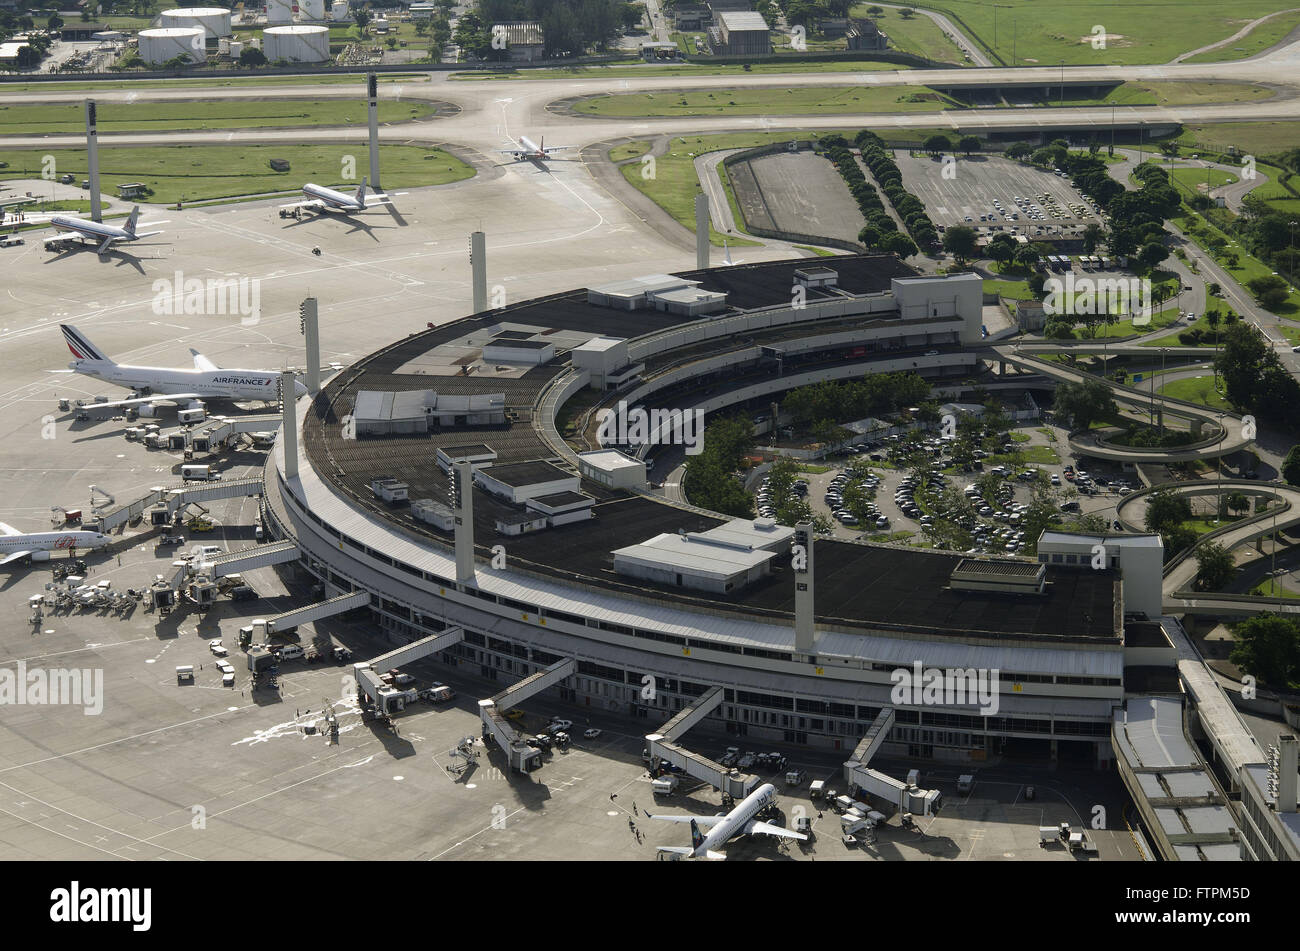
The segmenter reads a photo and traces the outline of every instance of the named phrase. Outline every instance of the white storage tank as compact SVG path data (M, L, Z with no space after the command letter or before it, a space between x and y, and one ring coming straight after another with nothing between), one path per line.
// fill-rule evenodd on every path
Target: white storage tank
M180 8L162 11L159 23L161 28L178 28L203 27L208 38L230 37L232 33L231 24L231 13L228 9L212 7L214 8Z
M232 59L238 60L243 50L244 46L242 42L232 40L229 45L229 54Z
M138 35L138 53L144 61L152 65L164 64L179 56L185 56L191 64L205 61L205 30L199 26L185 28L160 28L143 30Z
M326 7L325 0L299 0L299 15L301 20L318 22L325 20L325 11Z
M326 26L306 25L268 27L264 32L264 52L268 60L273 63L282 60L293 63L318 63L329 61L329 30Z
M268 25L284 25L292 23L293 15L293 0L267 0L266 9L266 21Z
M336 22L346 21L349 17L348 4L345 0L335 0L331 6L330 19Z

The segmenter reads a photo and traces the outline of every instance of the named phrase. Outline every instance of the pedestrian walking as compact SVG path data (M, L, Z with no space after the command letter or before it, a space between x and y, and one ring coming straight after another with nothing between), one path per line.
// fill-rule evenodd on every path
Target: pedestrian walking
M633 808L634 814L635 815L639 817L639 812L635 803L635 801L634 800L632 804Z

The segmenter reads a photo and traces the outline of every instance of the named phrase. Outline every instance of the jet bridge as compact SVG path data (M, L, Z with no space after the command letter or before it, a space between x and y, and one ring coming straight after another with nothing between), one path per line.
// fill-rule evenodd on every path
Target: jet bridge
M224 576L276 565L290 563L300 558L300 551L295 542L285 541L240 550L203 559L198 569L214 581Z
M160 502L165 498L168 491L166 487L159 486L151 488L148 494L136 500L104 513L97 514L93 522L101 532L109 533L143 517L146 510ZM92 492L92 502L94 497ZM90 523L86 523L88 528Z
M506 754L511 768L519 772L532 772L542 765L541 750L529 746L522 736L504 716L505 711L526 701L544 690L561 682L576 671L576 661L571 658L560 661L533 674L489 699L479 701L483 737L491 736Z
M222 446L233 436L241 434L274 430L280 427L282 421L280 414L269 414L238 417L214 417L201 426L188 431L189 448L196 452L210 452Z
M191 503L201 503L240 497L259 496L264 492L264 483L261 477L237 480L196 483L180 488L171 489L166 492L165 501L169 514L173 516L184 506Z
M924 816L937 815L941 806L941 793L936 790L924 790L869 768L867 764L886 738L897 714L893 707L885 706L880 712L856 748L851 759L843 764L845 781L852 796L860 791L883 800L901 812Z
M358 690L372 704L380 715L389 716L393 713L401 711L409 700L414 699L414 692L396 689L384 683L380 676L382 672L411 663L460 643L464 638L464 628L452 627L443 632L420 639L380 655L367 662L357 662L353 668Z
M723 687L714 687L707 691L663 725L660 731L646 736L646 747L653 773L661 761L679 767L688 775L719 790L726 796L738 801L749 795L759 784L759 778L751 774L743 774L678 745L675 741L703 720L722 704L724 696Z
M319 602L315 602L270 618L257 620L252 623L255 632L269 635L278 632L282 633L302 625L345 613L356 608L368 606L370 602L370 594L365 591L355 591Z

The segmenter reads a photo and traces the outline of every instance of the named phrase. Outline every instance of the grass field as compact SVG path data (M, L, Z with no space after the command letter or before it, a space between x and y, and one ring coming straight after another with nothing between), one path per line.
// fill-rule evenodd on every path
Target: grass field
M1259 122L1255 123L1222 123L1185 126L1177 141L1188 148L1202 147L1225 152L1229 146L1234 146L1243 154L1272 155L1300 146L1300 124L1292 122Z
M666 77L743 76L758 74L771 74L837 72L865 72L907 69L905 65L885 62L861 60L769 62L753 63L748 71L740 64L685 63L670 65L647 64L615 66L605 65L565 68L544 68L494 72L460 72L452 74L450 79L460 81L475 81L537 79L547 80L566 79L605 79Z
M79 81L30 83L14 82L0 82L0 92L9 93L38 91L56 93L75 91L156 88L176 89L193 87L196 91L211 87L253 86L331 85L355 84L359 91L359 98L364 97L366 82L365 74L279 75L260 76L253 72L235 73L229 77L216 75L185 79L108 80L94 83ZM428 76L420 74L380 74L380 84L428 82Z
M1202 376L1174 381L1158 388L1157 392L1170 397L1195 402L1213 409L1221 409L1231 412L1234 408L1215 390L1213 374L1206 374Z
M1144 0L1100 5L1073 0L1005 0L996 4L983 0L928 0L916 6L950 13L976 35L975 39L991 48L1008 65L1055 65L1060 62L1082 65L1116 65L1167 62L1182 53L1228 38L1252 20L1296 5L1290 0L1246 0L1228 5L1216 0ZM1105 48L1094 48L1096 26L1103 27Z
M649 152L652 146L649 141L641 140L619 145L611 149L608 155L611 162L618 162L639 157Z
M694 230L694 197L701 190L693 159L698 155L723 149L754 146L797 138L807 138L818 133L797 133L743 133L713 136L699 136L672 139L667 154L656 158L653 178L645 177L642 163L632 162L619 167L626 180L662 208L684 227ZM729 247L756 246L756 242L732 236L724 236L710 227L710 242L720 248L725 237Z
M1246 36L1224 47L1191 57L1184 61L1190 63L1205 63L1229 61L1252 56L1281 41L1290 31L1300 25L1300 12L1279 14L1254 27Z
M890 48L920 56L939 62L957 64L965 63L965 58L956 44L945 36L943 31L928 17L916 16L909 19L902 17L899 10L886 8L883 15L873 18L882 31L888 35ZM869 18L867 11L873 4L863 3L853 7L849 16L856 18Z
M1282 584L1276 579L1270 578L1250 589L1250 595L1279 598L1300 599L1300 592Z
M762 88L601 95L575 103L573 108L578 114L615 117L671 117L724 115L816 115L869 112L907 113L937 111L957 107L953 100L925 87L855 87L791 88L768 87Z
M100 132L123 132L323 126L350 126L366 120L366 104L362 101L291 99L268 98L255 100L205 100L101 104L97 113ZM0 105L0 135L75 133L85 130L83 105L70 104ZM378 121L387 123L428 118L437 110L435 104L424 102L399 102L380 100Z
M143 182L154 190L150 202L167 203L297 191L305 180L351 187L359 182L343 180L344 160L351 155L359 176L366 169L365 151L349 145L320 143L311 145L126 147L104 149L100 151L101 178L105 191L111 191L116 180ZM385 187L393 188L443 184L471 177L474 169L441 150L410 146L381 145ZM87 173L84 149L66 150L0 150L0 161L7 161L10 167L0 170L0 179L39 178L44 156L52 155L59 173L73 173L79 180ZM272 157L290 161L290 172L274 173L267 164Z

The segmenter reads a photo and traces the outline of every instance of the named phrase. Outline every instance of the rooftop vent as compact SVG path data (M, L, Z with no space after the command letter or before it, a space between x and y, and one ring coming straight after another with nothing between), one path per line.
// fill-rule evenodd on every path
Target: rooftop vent
M1040 595L1045 591L1046 566L1037 563L1004 559L988 559L980 560L967 558L960 561L950 577L950 586L953 590L966 591L999 592L1022 595Z

